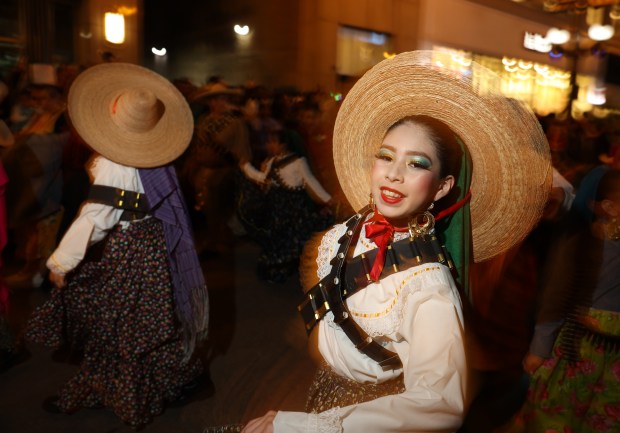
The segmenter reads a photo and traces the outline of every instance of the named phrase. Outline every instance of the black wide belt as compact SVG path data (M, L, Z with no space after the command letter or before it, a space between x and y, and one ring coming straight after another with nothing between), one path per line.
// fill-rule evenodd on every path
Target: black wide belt
M87 201L105 204L116 208L125 210L120 219L126 221L141 219L146 216L150 209L145 194L104 185L99 185L95 184L90 186Z

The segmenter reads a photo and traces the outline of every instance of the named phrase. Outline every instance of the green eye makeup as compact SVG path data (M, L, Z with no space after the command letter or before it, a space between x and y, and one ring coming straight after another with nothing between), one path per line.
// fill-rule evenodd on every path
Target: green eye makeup
M375 157L378 158L393 158L395 153L385 148L380 148L376 154Z
M417 155L419 156L414 156L410 158L409 157L408 164L409 164L426 169L429 169L431 166L431 161L427 158L423 156Z

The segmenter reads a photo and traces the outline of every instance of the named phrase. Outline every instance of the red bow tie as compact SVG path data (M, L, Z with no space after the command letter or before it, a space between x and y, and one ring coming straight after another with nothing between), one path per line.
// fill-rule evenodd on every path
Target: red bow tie
M404 232L408 230L408 228L397 228L387 221L384 216L377 212L367 221L367 222L364 228L365 230L366 237L374 241L378 248L378 252L369 275L374 282L378 281L383 269L388 245L393 236L394 232Z

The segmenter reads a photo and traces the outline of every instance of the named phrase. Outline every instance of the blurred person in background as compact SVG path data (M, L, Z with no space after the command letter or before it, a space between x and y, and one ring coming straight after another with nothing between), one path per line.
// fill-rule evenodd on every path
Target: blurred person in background
M573 187L554 167L551 190L541 220L525 239L506 252L490 259L472 266L471 291L472 304L469 313L470 332L469 336L471 368L477 373L479 392L469 411L461 433L488 433L507 421L518 409L526 398L527 380L522 367L522 360L527 352L535 323L535 313L543 282L544 264L550 252L555 246L554 240L557 235L558 227L567 215L575 196Z
M6 192L8 216L9 238L17 257L21 260L21 266L13 273L7 277L7 283L13 288L39 287L43 284L47 272L45 261L56 245L58 233L63 216L62 197L63 182L62 175L62 165L64 149L70 134L63 115L65 108L64 96L57 87L50 85L32 85L28 90L28 96L34 112L18 129L14 130L15 144L2 154L2 160L10 180Z
M242 162L241 169L247 177L258 184L258 186L247 185L240 196L238 211L240 219L250 237L254 238L262 248L258 261L257 273L260 278L269 282L279 283L283 282L298 270L301 251L304 245L314 233L324 230L333 223L330 210L331 196L322 186L311 171L306 159L295 153L290 149L291 131L284 129L277 129L267 133L266 148L269 155L258 170L248 162Z
M198 245L199 252L207 254L218 254L230 250L231 234L240 229L235 212L236 186L235 178L238 173L238 163L252 158L247 124L231 101L241 96L241 92L216 81L200 88L191 99L196 102L200 102L208 106L208 111L199 118L195 128L194 136L187 153L182 171L185 183L190 187L188 194L193 207L201 213L203 224L196 224L203 227L202 244Z
M2 274L0 274L0 373L26 359L29 353L23 346L22 340L16 338L16 334L9 321L10 296L10 292ZM0 162L0 254L2 253L7 243L7 223L5 194L6 186L9 180L2 164ZM13 137L4 121L0 119L0 146L5 147L10 147L13 143ZM3 271L3 261L0 255L0 271Z
M584 177L560 236L554 244L547 269L543 293L538 307L536 325L529 349L523 360L523 368L531 376L527 399L514 418L497 432L506 433L544 433L554 431L587 433L620 431L620 170L599 165Z

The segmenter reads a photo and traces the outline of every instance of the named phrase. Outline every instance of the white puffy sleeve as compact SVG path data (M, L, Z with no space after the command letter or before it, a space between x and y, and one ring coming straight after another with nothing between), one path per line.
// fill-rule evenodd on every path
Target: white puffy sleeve
M242 165L240 167L241 170L247 178L257 183L263 183L265 182L271 166L273 162L273 157L267 163L262 171L255 168L250 162L246 162Z
M304 184L311 196L318 198L322 203L327 203L331 199L331 195L327 192L316 178L310 169L306 158L302 157L299 160L299 168L303 178Z
M89 246L103 239L112 227L116 225L120 220L123 210L99 203L88 202L83 204L78 215L64 235L60 243L47 262L47 268L63 276L76 267L83 259ZM101 156L97 156L91 163L90 172L94 184L104 185L143 193L144 191L136 169L117 164Z

